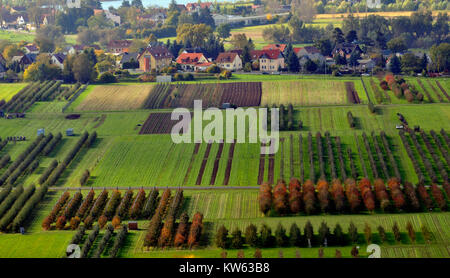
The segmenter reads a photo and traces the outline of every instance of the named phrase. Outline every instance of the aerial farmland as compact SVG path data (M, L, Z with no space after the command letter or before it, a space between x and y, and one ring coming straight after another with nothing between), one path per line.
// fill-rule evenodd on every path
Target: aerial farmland
M228 256L237 256L241 249L245 256L252 257L257 249L266 257L278 257L281 249L285 257L316 257L322 248L324 257L335 257L336 248L346 257L351 257L352 245L359 244L361 256L368 256L366 245L377 243L386 257L448 257L448 194L450 113L447 96L450 89L448 79L406 78L406 83L413 84L425 97L422 102L410 103L396 96L394 89L382 88L384 78L330 78L325 83L323 77L259 77L236 75L237 82L231 80L147 85L122 83L110 85L64 86L56 82L41 84L20 84L0 90L0 99L4 99L7 111L27 111L25 118L1 119L0 172L1 245L6 246L15 240L19 243L14 249L0 248L0 257L62 257L70 242L82 245L81 257L222 257L224 248L219 238L225 231L240 231L248 237L255 228L258 234L271 233L274 240L260 237L261 243L245 242L239 248L227 244ZM192 108L194 99L203 99L204 108L218 107L226 101L241 107L280 108L280 146L277 153L264 155L260 153L261 143L197 142L176 144L171 141L171 128L177 123L170 118L170 109L180 107ZM337 235L328 239L328 247L320 247L323 227ZM39 253L21 252L20 248L34 244ZM138 228L126 230L122 224L137 222ZM298 241L288 241L282 234L293 236L300 233ZM110 242L106 251L95 246L106 240ZM39 241L52 239L52 246L39 246ZM311 238L302 232L304 228L313 230ZM29 236L24 239L20 234L21 226ZM67 129L73 129L73 135L68 136ZM26 138L12 141L12 136ZM46 133L37 136L41 128Z

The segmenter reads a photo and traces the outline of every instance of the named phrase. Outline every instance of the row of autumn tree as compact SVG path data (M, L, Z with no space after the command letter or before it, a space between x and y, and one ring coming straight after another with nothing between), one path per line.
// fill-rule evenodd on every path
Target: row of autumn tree
M144 239L144 246L148 248L151 247L158 247L163 248L173 246L179 248L187 246L187 247L192 248L199 245L203 229L203 214L198 212L193 216L192 223L189 223L189 217L186 212L181 213L179 224L176 223L177 216L179 215L183 198L182 190L178 190L173 198L171 198L169 189L164 191L157 208L150 221L147 232Z
M239 228L235 228L230 236L228 229L223 225L218 228L215 238L215 243L217 247L224 249L238 249L242 248L246 245L252 248L259 248L286 247L293 246L297 247L330 246L344 246L353 244L362 243L362 239L355 224L351 221L346 234L341 226L338 222L332 231L326 222L322 222L319 227L318 232L314 234L314 228L310 221L307 221L303 229L303 234L296 223L292 223L289 229L288 235L285 228L280 222L273 235L271 228L266 224L262 224L259 233L255 224L250 224L245 230L244 236ZM371 226L366 222L363 229L364 237L364 241L369 244L375 241L378 243L383 243L388 241L387 233L385 229L382 225L377 226L378 236L376 240L373 235ZM410 242L416 242L416 232L411 222L406 223L406 229ZM398 223L394 222L392 229L393 238L397 242L402 242L402 237ZM427 226L422 225L421 230L423 238L427 242L431 241L432 235Z
M395 211L421 211L425 209L430 210L436 207L442 210L447 209L447 202L441 189L435 184L431 184L431 197L427 189L423 184L416 185L416 189L410 182L404 182L402 187L398 179L393 177L387 181L388 187L386 188L384 181L380 179L376 179L372 185L369 179L364 178L357 182L353 179L346 179L343 186L339 179L335 179L332 183L331 188L326 180L319 180L316 187L309 179L302 186L297 178L292 178L288 186L283 180L279 180L273 189L268 183L261 184L259 194L259 201L260 211L266 215L273 213L280 215L304 213L308 215L321 212L326 213L332 212L341 213L357 213L364 211L374 212L378 207L382 212ZM450 196L450 184L446 183L443 186L448 196Z

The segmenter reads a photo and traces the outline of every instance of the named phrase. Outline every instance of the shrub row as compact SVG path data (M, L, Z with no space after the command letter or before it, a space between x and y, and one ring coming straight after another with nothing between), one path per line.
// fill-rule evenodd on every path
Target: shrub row
M429 140L427 136L423 130L422 129L420 133L423 141L434 162L434 163L439 171L444 182L448 181L448 174L441 160L435 151Z
M49 214L43 221L42 226L44 230L49 230L52 223L55 221L63 207L69 199L71 194L67 191L65 191L60 197L54 206Z
M127 191L126 192L120 203L116 213L121 219L124 219L128 217L129 208L133 197L133 192L131 189Z
M26 150L19 155L16 159L7 169L0 177L0 186L4 184L12 173L21 165L24 161L33 151L38 145L44 137L43 135L40 135L28 146Z
M171 193L170 189L166 189L163 193L160 200L159 204L155 212L152 217L151 221L150 221L148 230L144 240L144 246L156 246L158 243L158 239L160 232L162 221L166 208L169 203L169 198L170 200Z
M374 132L372 132L372 139L376 154L377 154L379 163L381 167L383 174L386 179L390 178L390 175L384 158L383 153L380 146L379 147L378 141L376 137Z
M444 146L441 142L436 133L433 129L432 131L431 129L430 134L433 138L436 145L446 161L447 165L450 165L450 156L448 152ZM0 163L0 169L1 167L1 161Z
M336 168L335 167L333 149L330 134L328 131L325 134L327 147L328 153L328 158L330 165L332 181L333 180L337 178ZM302 157L301 155L300 157Z
M357 127L356 126L356 122L351 112L352 111L348 111L347 115L347 119L350 127L353 128Z
M12 222L11 229L13 231L17 232L24 224L27 219L34 210L38 203L42 201L48 190L48 186L42 186L37 190L36 190L32 196L28 200L18 213Z
M399 134L400 137L407 153L413 165L415 171L418 177L419 183L422 184L425 180L424 174L421 169L417 160L414 155L411 147L403 131L400 131Z
M114 232L114 227L110 224L109 224L101 240L97 246L96 250L94 251L93 258L100 258L101 255L105 249L107 245L109 240L113 234Z
M44 156L48 156L54 149L54 148L58 145L62 138L62 134L60 132L55 136L53 138L46 146L43 150L42 152Z
M417 137L414 132L414 131L411 130L409 133L412 141L421 158L426 170L429 175L432 182L437 182L438 179L436 174L433 168L431 163L425 154L424 151L418 142Z
M8 227L8 226L19 212L24 205L34 192L36 188L35 187L34 185L31 185L26 188L13 204L9 210L1 217L0 222L0 229L1 231L5 231Z
M85 241L82 247L81 252L81 258L85 258L87 257L89 252L99 233L99 229L100 230L98 225L95 225L93 230L91 232L88 237Z
M153 188L150 192L148 197L144 205L142 212L142 217L146 219L147 219L153 216L153 215L158 203L158 195L159 193L157 189L155 188Z
M391 166L394 172L395 177L399 180L401 180L401 176L399 171L398 166L395 159L393 154L389 146L389 144L387 138L387 137L384 131L381 131L380 134L381 140L388 157L391 164Z
M131 219L138 219L141 215L142 210L144 206L145 198L145 193L144 189L140 189L135 198L131 206L129 213Z
M43 184L45 183L50 175L58 165L58 163L55 158L51 163L45 170L39 178L38 182L42 185Z
M187 244L188 244L189 248L192 248L198 245L199 245L201 236L203 231L203 216L204 215L199 212L198 212L194 214L192 223L190 227Z
M374 179L379 178L379 176L376 164L372 153L368 139L366 134L363 131L362 138L363 136L363 141L368 154L369 161L372 169L373 177L376 178Z
M55 184L60 176L75 156L79 151L88 137L88 133L84 132L83 134L72 149L49 177L46 183L49 187Z
M108 191L104 190L103 190L96 199L89 213L89 214L83 221L86 227L86 228L90 228L93 223L99 216L103 210L104 207L108 197Z
M85 186L87 184L88 180L90 177L90 173L88 169L86 169L83 173L80 179L80 184L81 186Z
M94 199L95 192L92 190L91 189L81 204L76 213L76 216L80 218L83 221L86 216L86 215L89 211Z
M72 238L70 244L80 244L85 234L86 230L85 226L81 225L77 230L77 231Z
M325 167L324 163L323 152L322 137L320 132L317 132L316 136L317 150L318 154L319 162L320 178L322 179L325 179Z
M345 169L345 164L343 156L343 154L342 150L340 136L336 137L336 142L338 158L339 162L340 170L340 174L342 179L345 180L347 177Z
M23 192L24 190L22 185L19 185L6 197L0 205L0 218L8 211L13 204L19 197Z
M314 165L313 150L312 139L312 135L309 131L308 136L308 149L310 168L310 175L309 179L314 182L315 180L315 172Z
M117 234L114 241L113 245L110 251L109 256L111 258L115 258L124 242L128 232L127 225L124 224L120 230Z

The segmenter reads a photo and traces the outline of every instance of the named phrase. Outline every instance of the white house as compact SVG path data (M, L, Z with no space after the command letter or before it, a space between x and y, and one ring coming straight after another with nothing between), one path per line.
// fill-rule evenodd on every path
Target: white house
M372 9L376 8L378 8L376 9L381 8L381 0L366 0L367 6L367 7Z
M66 57L66 55L62 53L56 53L51 55L51 63L57 66L62 70L64 69L64 61Z

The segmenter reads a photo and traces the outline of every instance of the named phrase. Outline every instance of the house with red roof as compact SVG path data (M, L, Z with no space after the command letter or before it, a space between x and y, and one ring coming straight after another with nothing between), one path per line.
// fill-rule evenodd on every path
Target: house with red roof
M137 60L139 63L139 69L145 72L148 72L152 70L159 70L170 65L172 62L173 56L167 48L166 46L159 44L154 45L150 44L143 52L138 55Z
M126 40L113 40L109 42L107 46L108 52L118 54L128 52L130 52L129 49L132 43L132 41Z
M287 45L285 44L270 44L265 46L264 45L263 50L274 50L278 49L279 50L284 54L285 54L285 49L286 51Z
M197 71L201 71L205 70L212 65L204 55L203 53L182 53L176 58L176 63L180 65L183 70Z
M285 68L285 59L283 53L278 49L265 49L261 50L254 50L249 53L253 62L258 61L259 63L259 70L263 72L275 72Z
M191 12L195 12L199 13L201 10L202 9L208 9L211 11L213 8L213 3L211 2L203 2L199 3L190 3L186 4L186 8L188 12L193 13Z
M231 71L237 71L242 69L242 60L237 53L233 52L223 52L225 53L220 53L216 59L216 64L221 68Z

